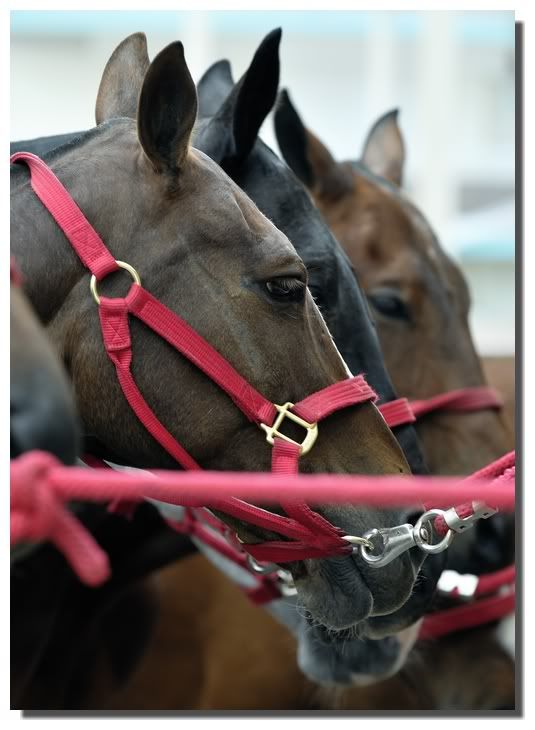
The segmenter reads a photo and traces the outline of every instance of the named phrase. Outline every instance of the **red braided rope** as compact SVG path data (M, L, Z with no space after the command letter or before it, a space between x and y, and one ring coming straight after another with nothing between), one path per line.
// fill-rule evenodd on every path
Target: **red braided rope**
M11 461L11 542L15 543L23 540L50 540L63 552L80 579L94 585L106 579L107 573L103 566L103 553L86 530L68 511L66 503L74 499L105 503L116 500L138 502L147 498L190 507L208 506L222 509L243 519L255 519L258 513L264 516L267 527L271 519L279 516L240 501L246 499L264 503L282 502L339 503L360 503L372 506L390 506L421 503L422 498L438 506L447 506L471 499L482 499L497 508L511 511L514 507L514 474L510 468L506 477L462 480L450 477L320 475L193 471L189 472L161 471L135 474L105 470L63 466L47 453L31 452ZM298 540L303 539L311 528L288 517L283 524L285 533ZM246 545L246 549L253 553L262 546ZM280 530L281 526L277 520L275 529ZM325 549L323 555L334 554Z

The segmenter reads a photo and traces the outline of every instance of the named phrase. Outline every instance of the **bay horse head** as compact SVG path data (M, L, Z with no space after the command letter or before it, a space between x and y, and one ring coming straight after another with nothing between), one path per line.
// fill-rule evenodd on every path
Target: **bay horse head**
M199 118L194 131L194 145L210 156L231 176L264 213L289 239L307 267L309 289L327 324L337 347L352 372L364 372L382 401L390 401L397 397L388 374L368 306L354 275L349 259L313 205L305 188L273 151L258 136L262 124L275 103L279 84L279 47L281 32L278 28L266 36L255 53L250 65L236 84L233 79L229 62L225 60L215 63L204 73L197 86L199 101ZM421 450L412 426L403 425L393 430L403 449L413 473L425 472Z
M15 264L12 262L12 274L10 290L10 442L11 458L15 458L25 452L35 450L49 451L66 464L73 464L78 453L80 433L74 402L74 395L63 367L23 290Z
M468 287L459 266L446 254L430 224L401 188L406 149L397 121L397 110L387 113L374 124L368 135L359 161L336 161L324 144L302 122L287 92L282 91L275 114L275 128L278 142L285 160L308 189L320 211L349 256L372 309L387 366L397 390L409 399L419 399L462 388L486 385L481 363L475 349L468 322L470 299ZM432 473L451 474L471 473L513 448L500 411L490 409L471 413L439 411L428 414L417 423L417 431L422 440L427 465Z
M183 318L235 366L250 383L273 402L297 401L310 393L347 377L349 373L309 292L305 266L286 237L259 210L213 160L189 144L197 112L197 97L180 42L169 45L149 64L144 34L135 34L118 46L105 69L97 100L97 127L45 157L47 161L116 258L136 266L146 289ZM98 310L89 292L87 273L58 228L30 189L26 171L12 170L12 244L28 282L29 295L62 356L74 385L79 409L89 441L101 455L119 463L146 468L174 468L175 463L141 426L123 398L101 340ZM171 433L206 469L268 470L271 455L262 431L248 421L221 390L140 323L133 320L133 374L145 398ZM401 609L411 596L422 557L407 553L394 564L372 572L358 556L301 561L290 566L304 602L316 620L333 629L360 626ZM338 412L325 421L315 447L302 460L303 471L378 474L408 472L402 451L373 403ZM393 525L406 520L406 511L337 507L327 504L318 510L334 524L360 534L371 526ZM229 519L245 542L273 538L273 534ZM101 293L111 298L125 292L124 276L113 274L101 284Z

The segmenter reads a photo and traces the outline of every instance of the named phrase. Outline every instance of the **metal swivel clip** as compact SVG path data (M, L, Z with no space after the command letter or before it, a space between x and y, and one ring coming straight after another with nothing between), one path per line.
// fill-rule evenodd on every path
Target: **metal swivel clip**
M432 543L433 528L432 521L436 517L444 515L442 510L432 509L424 513L418 520L415 525L408 523L390 528L375 528L367 532L362 536L373 546L361 545L359 551L362 558L372 567L381 567L388 564L408 550L414 547L431 554L439 553L448 548L453 538L454 534L450 529L439 543Z
M454 508L448 510L434 509L428 510L421 515L415 525L409 523L390 528L375 528L366 532L362 537L368 544L361 543L358 549L361 557L372 567L383 567L414 546L429 554L436 554L448 549L455 535L473 526L480 519L486 519L497 511L482 502L472 502L472 514L463 518L458 515ZM449 529L439 542L433 542L434 531L433 522L438 517L443 518Z

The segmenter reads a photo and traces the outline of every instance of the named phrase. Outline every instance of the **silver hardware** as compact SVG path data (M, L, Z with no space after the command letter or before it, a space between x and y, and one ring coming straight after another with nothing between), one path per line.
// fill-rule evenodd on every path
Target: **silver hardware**
M273 573L278 571L278 566L273 563L267 563L263 565L257 562L255 558L247 552L246 556L246 560L248 565L254 573L263 575Z
M437 584L437 590L441 593L446 594L450 594L456 589L460 597L465 598L472 598L475 594L479 581L479 577L471 574L460 574L456 571L447 569L443 571Z
M423 551L432 554L437 554L447 549L450 545L453 539L455 533L451 530L446 533L440 542L433 544L429 539L429 535L433 533L433 517L444 517L444 511L439 509L430 509L419 518L414 527L414 537L416 545ZM424 540L423 538L423 531L428 539ZM429 525L429 528L424 526Z
M286 597L296 596L297 590L294 583L293 578L290 572L280 568L277 572L277 584L282 595Z
M415 540L414 533L415 527L408 523L391 528L375 528L365 533L363 537L369 541L373 546L371 550L366 545L361 545L360 550L360 555L371 567L381 567L388 564L406 551L415 546Z
M247 554L247 563L253 572L260 575L264 575L276 573L276 584L282 596L286 597L290 597L297 594L297 590L294 583L293 578L290 572L280 568L275 563L269 563L262 565L255 560L250 554Z
M457 533L462 532L474 526L475 522L481 519L486 519L495 514L497 510L487 505L481 501L474 501L472 504L473 514L461 518L453 507L444 512L443 516L446 523L450 529Z
M413 547L417 547L424 552L432 554L440 553L449 547L453 539L455 533L450 529L438 543L432 543L433 527L433 518L444 515L444 510L432 509L422 514L414 526L409 523L390 528L376 528L364 533L363 537L373 544L372 550L364 545L360 546L360 556L372 567L383 567Z

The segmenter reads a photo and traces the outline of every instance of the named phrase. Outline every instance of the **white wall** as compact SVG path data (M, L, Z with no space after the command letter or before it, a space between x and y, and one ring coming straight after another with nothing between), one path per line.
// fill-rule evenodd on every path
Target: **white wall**
M477 267L469 269L475 293L474 327L477 344L483 352L508 352L514 349L514 289L511 276L514 269L514 222L502 212L501 202L514 200L514 16L512 12L490 13L386 13L235 12L127 13L12 13L11 68L11 139L18 139L83 129L93 125L95 99L103 67L114 48L129 33L143 29L147 34L151 58L170 41L182 39L193 78L197 80L212 62L224 57L230 59L236 79L246 69L262 37L278 24L284 28L281 49L281 86L286 86L305 121L339 158L358 158L367 131L376 118L392 107L401 108L400 122L408 145L407 187L415 201L426 214L447 250L463 262L465 246L480 248ZM465 220L471 211L470 195L483 205L498 202L489 212L489 227L484 214L473 230L474 240L467 244ZM498 323L484 294L486 279L493 280L494 296L508 320ZM276 149L271 119L266 120L261 134ZM496 247L508 273L496 279ZM502 237L487 249L489 237L498 226Z

